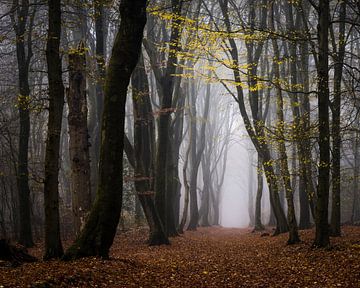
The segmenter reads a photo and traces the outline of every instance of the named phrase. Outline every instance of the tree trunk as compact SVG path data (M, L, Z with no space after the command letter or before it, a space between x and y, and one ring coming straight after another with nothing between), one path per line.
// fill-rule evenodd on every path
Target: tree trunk
M306 150L306 143L304 139L304 133L306 133L306 127L304 124L304 115L301 115L299 100L297 93L298 82L297 57L297 41L295 40L288 43L291 60L289 64L290 68L290 91L289 95L291 104L291 108L293 116L293 138L295 143L299 161L299 171L300 177L299 181L303 184L299 185L300 205L300 224L303 229L311 227L310 226L309 207L307 197L309 185L304 185L308 181L312 181L311 179L307 179L307 171ZM295 35L298 33L300 22L301 24L299 15L296 16L296 20L294 22L293 3L286 3L286 25L290 35ZM300 95L303 97L309 97L306 95ZM307 55L301 55L304 57L309 57Z
M181 23L182 22L181 17L175 17L169 43L170 42L175 51L169 52L165 73L159 78L157 80L160 90L161 110L159 111L158 128L158 139L156 155L155 172L155 203L166 232L169 235L175 236L177 234L175 220L174 209L173 211L174 197L173 192L170 188L171 178L168 172L169 163L171 165L169 151L171 147L170 122L173 104L173 92L174 74L176 70L177 56L176 51L180 49ZM172 0L173 13L180 16L182 8L182 1L176 0Z
M340 201L341 179L341 174L340 170L341 166L341 154L340 150L341 146L341 126L340 128L341 121L340 117L341 111L341 85L343 70L343 65L345 53L345 48L346 44L345 33L346 3L341 1L339 20L340 21L339 28L338 51L336 51L336 47L334 47L335 53L334 83L334 99L332 107L332 179L331 177L332 185L332 195L331 230L331 236L341 236L341 205ZM335 38L332 42L335 43Z
M255 221L254 230L257 231L261 231L265 229L265 228L262 223L261 216L261 202L263 190L263 177L262 168L263 162L260 156L258 156L257 171L257 190L255 204Z
M304 160L301 162L305 163L305 172L301 180L305 181L306 190L299 190L301 196L300 201L300 220L299 227L302 229L311 228L310 217L310 211L315 220L315 210L314 206L315 192L315 188L313 183L312 162L310 132L310 106L309 95L308 93L310 89L309 86L309 44L305 41L303 41L300 46L301 56L301 68L302 72L300 73L301 83L304 87L303 90L304 94L300 97L301 103L301 108L302 113L301 117L302 121L302 129L305 136L303 140L304 146ZM304 18L307 19L307 11L305 15Z
M58 177L59 171L59 161L60 141L64 100L64 88L62 80L62 66L59 49L61 34L61 0L48 0L49 12L48 18L49 22L48 35L46 53L48 71L49 91L49 114L45 158L44 200L45 208L45 259L57 258L62 256L63 252L60 235L59 202Z
M203 156L202 162L203 186L202 196L201 203L201 207L199 212L200 216L200 225L204 227L206 227L210 226L209 218L210 204L210 187L211 183L210 176L210 166L209 168L210 163L209 159L205 159L206 155Z
M180 219L179 221L180 213L180 207L181 187L181 183L179 177L179 171L178 171L180 155L179 154L180 148L183 138L184 114L184 110L185 96L182 89L180 87L180 82L179 85L178 92L180 96L177 101L177 108L175 114L175 118L173 124L173 128L172 149L173 155L172 159L173 161L172 165L173 175L173 188L172 188L174 195L174 220L177 228L180 223Z
M96 40L95 44L96 76L96 80L95 87L93 87L93 97L89 98L91 110L89 116L89 128L91 147L90 146L91 168L91 183L92 201L94 198L96 189L98 182L98 168L99 164L100 142L101 119L103 111L104 93L104 83L106 74L105 67L106 59L107 20L107 9L104 0L98 0L93 2L94 8L95 32Z
M75 235L78 235L85 222L88 213L91 207L90 161L89 154L89 147L87 123L87 117L88 111L87 106L86 83L86 53L84 43L80 42L78 48L73 50L69 54L69 89L67 95L67 101L69 110L68 115L69 141L69 152L71 167L71 182L72 208L74 223Z
M190 194L190 189L188 181L187 173L188 167L189 158L191 150L192 144L193 139L192 138L193 135L191 129L192 131L191 120L191 116L189 117L189 121L188 123L189 127L188 132L189 130L189 135L188 146L185 154L185 158L183 166L183 176L184 196L184 203L182 216L179 227L179 233L183 233L184 228L187 220Z
M20 6L15 8L17 8L18 13L16 21L14 13L11 16L12 23L16 36L16 50L18 66L19 94L17 98L20 123L19 143L18 152L17 179L17 183L19 203L19 243L27 247L32 247L34 244L32 234L31 215L30 192L29 183L28 160L30 128L30 106L29 68L32 55L31 42L31 37L34 15L29 19L29 1L25 0L22 0L21 5L15 1L12 4ZM28 40L26 44L23 36L28 32ZM26 29L27 21L29 20L28 29ZM26 51L26 45L27 43L27 54Z
M319 19L318 28L319 49L318 56L318 78L318 110L319 132L319 145L320 155L318 173L318 180L316 214L316 232L314 246L319 247L327 247L330 243L329 235L328 218L329 184L330 156L330 150L329 139L330 135L329 130L329 90L328 57L329 53L328 48L328 32L330 24L329 0L319 1L318 14Z
M291 185L289 168L288 167L288 158L286 152L286 148L284 140L284 128L283 103L282 94L279 88L277 92L278 112L278 125L277 130L279 134L280 139L278 144L279 148L280 165L281 177L282 175L285 191L285 195L287 202L287 216L289 228L289 235L288 244L294 244L300 242L295 214L295 210L293 198L293 191ZM277 74L275 77L279 79Z
M254 198L253 185L254 179L253 172L254 156L254 152L252 151L248 151L249 159L249 165L248 192L248 208L249 222L249 226L251 227L255 227L255 215Z
M146 0L123 0L120 4L120 12L121 20L119 29L115 39L111 57L107 71L104 94L105 95L104 110L102 121L102 134L99 173L99 181L96 199L84 228L77 239L72 246L68 249L64 258L69 259L95 255L105 258L109 257L109 251L114 239L121 211L122 193L123 152L125 111L127 88L130 80L131 74L137 64L140 53L143 31L146 21Z
M278 144L279 153L280 161L280 169L284 185L285 191L285 195L287 202L288 209L287 210L287 217L289 228L289 235L288 244L294 244L300 242L295 214L295 210L293 198L293 191L291 185L291 181L290 174L288 166L288 159L286 151L285 140L284 112L282 91L280 85L281 78L280 77L280 69L279 64L280 58L280 54L278 46L276 39L272 39L273 48L274 52L274 74L276 86L277 119L276 131L277 131L279 139L277 144ZM274 4L272 4L271 9L272 11L270 25L272 30L275 31L274 16Z
M132 75L132 91L133 103L134 125L134 147L135 165L134 169L135 177L135 188L140 202L150 228L149 245L170 244L165 232L158 213L155 208L153 186L154 162L155 142L154 119L150 100L148 82L144 64L144 60L141 56L138 64Z
M353 182L353 203L351 219L351 223L354 224L359 225L360 223L360 203L359 182L360 163L359 150L359 133L355 131L355 139L353 145L354 157L354 161ZM358 119L357 124L359 124L359 120Z

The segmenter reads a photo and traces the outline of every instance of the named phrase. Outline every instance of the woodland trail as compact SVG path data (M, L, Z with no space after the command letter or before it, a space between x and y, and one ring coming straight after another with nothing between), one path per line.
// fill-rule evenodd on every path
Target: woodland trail
M24 264L17 268L0 267L0 287L156 287L349 287L353 288L360 287L360 227L345 226L343 230L344 237L331 239L332 247L328 250L311 248L314 230L301 231L302 244L286 246L287 235L261 237L260 233L253 233L248 229L233 229L217 227L207 228L200 228L195 232L187 232L182 236L171 239L172 244L168 246L150 247L145 244L147 232L144 228L118 235L112 249L111 260L107 261L94 258L90 258L69 262L55 261ZM33 255L40 256L42 252L40 247L30 250Z

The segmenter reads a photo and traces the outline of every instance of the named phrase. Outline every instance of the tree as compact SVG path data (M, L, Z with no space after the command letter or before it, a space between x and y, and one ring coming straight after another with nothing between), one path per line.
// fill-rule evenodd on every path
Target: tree
M135 189L150 228L149 245L170 244L154 202L154 169L155 135L154 118L151 105L149 93L148 81L143 57L141 56L139 61L132 75L131 84L132 82L132 91L134 122L134 152L135 164L134 168L135 180Z
M274 74L275 78L274 82L277 83L276 92L277 116L277 130L279 139L278 142L280 162L280 169L283 180L287 202L288 206L287 217L289 228L289 235L288 244L294 244L300 242L295 214L295 210L293 198L293 191L291 185L290 178L290 174L288 166L288 160L285 143L284 136L285 125L284 118L284 109L282 91L280 87L280 68L278 63L280 62L280 54L277 39L272 39L274 56ZM275 31L274 19L275 15L274 6L273 2L271 8L270 25L272 30Z
M152 67L153 67L156 80L157 89L159 96L160 107L158 123L158 138L155 165L155 203L166 232L169 236L173 236L177 235L177 226L175 222L174 207L174 201L175 195L171 188L172 179L170 179L169 170L172 161L170 152L171 144L170 123L173 104L174 80L174 75L176 71L177 57L177 52L181 47L180 43L182 27L181 25L182 21L181 16L183 0L172 0L171 3L172 10L175 16L172 21L172 27L168 47L167 60L161 59L166 62L164 70L157 67L157 56L155 53L153 45L148 41L144 42L146 50L149 55Z
M86 83L86 51L84 46L84 42L81 41L76 49L72 49L69 53L69 88L67 92L67 101L69 110L68 114L69 140L69 151L71 167L71 181L72 207L74 222L75 234L77 235L85 222L86 216L91 206L90 164L89 151L89 138L87 126L87 117L88 111L87 106Z
M124 140L125 109L127 90L131 75L138 61L143 35L143 31L146 21L146 0L124 0L120 2L119 8L121 19L120 26L117 33L107 71L104 93L105 97L104 102L104 108L101 133L102 136L101 143L99 173L99 180L96 198L87 221L82 231L71 247L67 251L64 257L66 259L76 258L95 255L105 258L109 258L109 251L114 239L121 211L122 193L123 152Z
M330 243L329 235L328 218L329 182L330 158L330 149L329 116L329 68L328 57L329 53L328 42L330 19L330 4L328 0L319 1L319 6L317 7L318 19L318 44L319 48L318 55L317 73L318 89L318 110L319 132L319 147L320 153L318 173L317 202L316 203L316 232L314 246L321 247L327 247Z
M30 98L29 75L30 62L33 55L32 50L32 31L34 22L35 8L30 16L29 13L29 1L22 0L20 4L18 0L13 1L11 18L13 27L16 35L16 50L18 66L19 89L18 100L18 107L20 124L19 145L17 176L17 180L19 203L19 209L20 215L19 220L20 226L19 243L29 248L34 245L32 236L31 215L30 193L29 182L28 159L30 128ZM16 10L17 15L14 14ZM27 33L27 39L25 37Z
M340 151L341 145L341 126L340 128L341 121L340 117L341 111L341 86L345 53L346 41L345 37L346 3L344 1L340 3L339 22L340 20L339 29L339 36L337 46L334 37L333 24L330 28L332 41L333 45L335 66L334 69L334 99L332 105L332 180L332 198L331 221L331 236L341 236L341 230L340 226L341 222L341 212L340 205L341 200L340 196L341 182L340 168L341 164L341 155Z
M59 162L60 139L64 101L64 88L62 80L62 69L60 53L59 49L61 36L61 0L48 0L48 7L49 12L48 17L48 34L46 52L47 65L48 69L49 93L49 109L45 159L44 199L45 209L45 259L57 258L62 256L63 252L60 236L59 198L58 182Z

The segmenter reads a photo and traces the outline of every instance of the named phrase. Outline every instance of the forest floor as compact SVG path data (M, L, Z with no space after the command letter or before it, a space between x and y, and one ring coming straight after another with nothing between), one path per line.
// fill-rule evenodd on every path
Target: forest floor
M144 228L118 234L111 252L111 260L105 260L90 258L67 262L57 261L26 263L16 268L0 267L0 287L32 287L36 288L59 287L214 287L218 288L225 287L349 287L353 288L360 287L360 227L344 226L343 237L331 239L332 246L328 249L313 249L311 245L315 230L300 231L302 243L290 246L286 244L287 234L274 237L252 232L248 229L234 229L217 227L201 228L194 232L187 232L183 235L171 239L172 245L156 247L150 247L145 244L147 232ZM41 244L30 250L30 253L40 258L42 254Z

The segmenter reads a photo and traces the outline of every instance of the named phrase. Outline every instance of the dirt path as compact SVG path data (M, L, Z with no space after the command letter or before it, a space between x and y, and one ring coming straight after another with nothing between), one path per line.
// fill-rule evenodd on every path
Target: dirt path
M17 268L0 267L0 287L138 287L349 287L353 288L360 287L360 227L344 227L344 237L332 239L333 247L328 250L311 250L311 242L313 231L301 231L302 244L286 246L287 234L273 237L252 233L246 229L230 229L214 227L199 229L195 232L186 232L184 236L173 238L171 246L149 247L145 244L146 230L138 230L122 234L117 237L112 250L112 260L106 261L93 258L69 262L56 261L27 264ZM32 254L41 254L40 249L34 249Z

